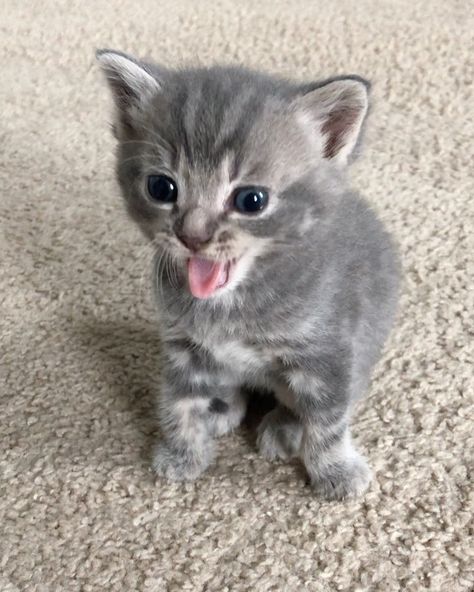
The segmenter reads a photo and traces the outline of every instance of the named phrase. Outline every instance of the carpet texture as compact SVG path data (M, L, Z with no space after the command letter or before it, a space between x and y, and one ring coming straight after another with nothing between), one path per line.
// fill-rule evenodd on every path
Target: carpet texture
M472 536L473 388L474 233L473 12L468 2L399 0L318 1L148 0L106 2L102 0L3 2L0 15L1 76L0 80L1 374L0 590L4 592L193 591L466 591L474 589ZM221 440L217 464L196 483L174 484L155 479L149 469L149 450L157 434L151 406L158 386L159 345L149 287L150 250L124 214L113 176L113 140L109 128L111 101L93 58L94 47L120 48L173 66L187 61L244 63L306 80L349 71L374 80L373 107L365 157L353 169L354 184L362 190L394 234L403 258L404 282L398 323L374 376L370 391L354 417L355 440L370 459L376 478L362 500L329 504L314 497L298 464L268 464L256 454L253 430L244 428Z

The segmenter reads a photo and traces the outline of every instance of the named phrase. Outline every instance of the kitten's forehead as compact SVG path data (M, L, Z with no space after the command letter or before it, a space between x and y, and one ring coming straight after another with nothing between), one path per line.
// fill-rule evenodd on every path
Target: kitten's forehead
M218 185L228 185L240 179L248 183L267 184L278 183L280 177L301 161L301 155L295 159L295 148L297 143L301 143L301 137L288 109L291 92L287 84L240 70L212 68L208 70L195 70L179 73L174 83L164 90L168 107L166 118L162 118L163 110L157 104L152 121L154 137L167 136L170 145L175 146L174 169L181 179L196 190L215 192Z
M216 167L211 170L208 166L200 167L198 164L192 167L188 163L184 150L185 149L181 149L176 172L181 184L181 188L186 197L187 206L203 206L207 208L220 210L224 208L231 194L236 182L236 178L233 172L234 167L233 162L234 160L233 155L230 151L224 154L221 161Z
M215 170L224 161L229 159L229 155L236 157L240 147L244 146L252 129L264 112L270 89L259 88L256 80L245 79L240 72L226 72L212 69L201 71L194 71L182 76L178 88L173 89L175 96L173 100L173 128L177 131L179 144L189 167L198 170Z

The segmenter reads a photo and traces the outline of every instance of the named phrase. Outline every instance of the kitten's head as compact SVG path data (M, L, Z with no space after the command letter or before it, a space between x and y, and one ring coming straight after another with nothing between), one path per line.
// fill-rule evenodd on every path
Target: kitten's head
M113 94L117 115L114 127L119 143L118 176L129 211L160 252L170 257L183 275L192 294L199 298L217 297L252 279L255 266L264 265L265 255L280 250L300 247L302 237L314 231L327 206L321 196L328 193L327 186L348 163L356 148L368 109L368 83L355 76L341 77L318 83L298 85L240 68L215 67L207 69L170 70L138 61L119 52L103 49L97 55Z

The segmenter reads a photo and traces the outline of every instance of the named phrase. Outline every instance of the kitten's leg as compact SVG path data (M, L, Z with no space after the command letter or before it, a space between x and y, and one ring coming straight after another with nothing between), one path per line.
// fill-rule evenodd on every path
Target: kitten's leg
M303 434L301 457L310 478L312 487L320 495L328 499L341 499L361 495L367 488L371 479L371 472L366 461L354 447L352 442L349 428L346 421L336 422L332 425L323 425L317 422L306 422Z
M219 436L238 426L243 417L246 407L246 400L238 388L219 370L194 351L190 350L185 340L167 344L166 356L161 393L158 403L159 422L163 437L154 449L153 468L158 474L174 480L195 479L207 468L214 458L214 437Z
M294 413L301 418L303 429L300 456L308 473L312 486L317 493L329 499L340 499L361 494L367 487L370 481L371 473L365 460L356 450L352 443L348 424L350 400L349 391L349 379L346 373L348 367L343 361L325 357L313 361L313 372L296 368L285 373L287 387L275 391L277 396L283 396L284 400L292 402Z
M228 387L225 389L221 388L217 389L216 396L211 399L209 403L209 422L212 435L218 437L226 434L240 425L245 414L247 406L247 398L242 390L238 387Z
M258 428L257 434L257 445L263 456L269 460L274 460L278 459L285 460L298 456L301 445L303 430L303 426L301 422L292 411L278 403L277 407L265 415Z

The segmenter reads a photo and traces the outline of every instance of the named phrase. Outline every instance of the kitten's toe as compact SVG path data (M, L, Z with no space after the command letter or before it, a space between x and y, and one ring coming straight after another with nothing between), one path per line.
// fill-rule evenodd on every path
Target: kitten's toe
M295 418L289 417L283 417L280 409L276 408L265 415L257 430L257 445L261 454L268 460L272 461L277 460L287 460L297 456L301 443L302 433L302 428Z
M356 458L326 466L315 471L310 471L311 485L316 494L329 500L341 500L350 497L356 497L362 494L367 488L371 480L371 472L365 460L360 455Z
M155 446L152 465L154 472L158 475L174 481L193 480L197 478L204 472L211 462L213 457L211 450L201 451L186 452L175 450L170 447L165 443L160 442Z

